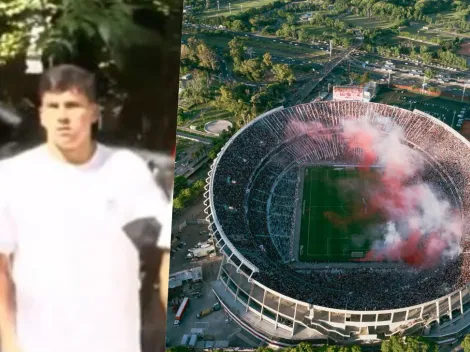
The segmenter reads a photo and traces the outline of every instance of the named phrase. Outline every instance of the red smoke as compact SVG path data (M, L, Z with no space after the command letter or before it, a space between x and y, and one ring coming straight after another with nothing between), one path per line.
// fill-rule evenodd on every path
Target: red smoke
M410 233L406 239L398 239L397 242L378 251L374 250L369 251L361 261L383 261L387 260L392 261L401 261L409 265L422 268L429 268L435 266L439 261L441 254L447 247L447 243L436 233L432 233L426 236L418 230L415 230Z
M341 228L358 221L363 221L378 216L388 222L407 224L400 228L407 228L406 233L387 233L383 241L377 243L373 250L369 251L361 261L400 261L419 268L429 268L439 263L444 252L449 249L453 241L458 244L457 213L453 214L441 215L442 219L433 227L426 230L429 214L421 216L426 206L426 196L435 201L437 199L434 195L430 196L430 188L421 181L410 186L410 180L417 177L421 169L417 159L412 156L410 149L400 142L401 136L396 136L387 141L385 135L363 121L347 121L344 126L342 135L346 145L348 154L360 147L361 178L379 178L367 189L359 192L363 193L357 199L364 198L367 204L367 212L360 201L352 205L348 216L343 216L330 211L323 214L334 226ZM383 167L378 174L370 172L370 167L379 162ZM434 208L429 213L436 212Z
M367 170L375 163L377 159L377 155L373 147L375 140L373 135L369 134L364 130L356 130L351 133L343 133L343 136L347 138L347 145L350 150L358 148L362 149L363 153L361 162L361 166Z

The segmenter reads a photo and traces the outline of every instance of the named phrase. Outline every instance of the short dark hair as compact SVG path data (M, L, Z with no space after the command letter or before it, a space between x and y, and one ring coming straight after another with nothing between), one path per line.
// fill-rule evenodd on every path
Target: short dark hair
M69 90L76 89L83 94L92 102L96 102L96 93L95 78L93 74L84 69L74 65L64 64L49 68L41 77L39 85L39 97L41 101L46 92L64 92Z

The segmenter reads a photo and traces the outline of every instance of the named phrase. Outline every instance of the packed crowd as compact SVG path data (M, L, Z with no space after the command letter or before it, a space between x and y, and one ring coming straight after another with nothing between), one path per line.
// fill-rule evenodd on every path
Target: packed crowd
M401 109L381 104L352 102L322 102L297 106L275 112L258 120L229 143L219 157L212 178L214 192L211 200L215 206L219 229L239 252L260 270L253 277L271 288L290 297L322 306L346 309L390 309L422 303L443 296L470 282L470 269L467 256L463 254L433 270L420 270L398 267L393 269L373 266L364 263L364 267L352 269L326 269L297 272L284 263L293 253L292 236L297 185L298 180L294 171L282 174L295 163L355 163L359 156L344 153L345 149L333 131L339 128L342 118L366 118L377 128L386 132L396 123L403 127L406 140L412 145L420 147L423 156L435 171L425 176L444 192L453 194L453 199L465 218L469 218L470 200L470 160L467 156L470 144L450 133L448 127L435 123L426 117ZM462 246L463 252L470 250L470 243L467 239L468 224L464 224ZM370 290L371 287L381 287L381 290Z
M268 202L268 212L267 221L269 234L283 261L288 262L294 258L293 247L293 241L295 225L295 211L299 200L298 195L299 169L297 167L289 170L285 173L273 187L271 194L270 202Z
M260 272L253 277L274 290L295 299L312 304L324 306L330 308L356 310L377 310L401 308L415 305L430 301L450 293L463 284L461 280L461 273L462 257L455 261L439 268L425 271L402 266L393 268L374 267L338 268L311 269L300 272L267 263L261 263ZM371 287L380 287L380 290L371 290ZM283 279L275 279L276 276Z

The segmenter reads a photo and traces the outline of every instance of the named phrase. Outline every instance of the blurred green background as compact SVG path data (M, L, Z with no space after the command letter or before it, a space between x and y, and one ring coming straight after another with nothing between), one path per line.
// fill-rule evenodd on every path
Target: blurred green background
M0 145L10 142L25 147L36 144L44 137L37 118L37 87L41 63L44 68L62 63L74 63L96 73L100 100L103 110L98 136L99 140L113 144L137 147L166 153L171 152L175 144L175 138L181 33L182 0L137 1L110 0L1 0L0 5L0 104L23 118L17 127L0 120Z

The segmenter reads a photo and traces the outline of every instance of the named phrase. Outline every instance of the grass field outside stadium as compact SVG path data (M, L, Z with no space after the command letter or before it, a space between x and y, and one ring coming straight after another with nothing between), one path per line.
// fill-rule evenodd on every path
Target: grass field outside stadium
M367 216L367 201L363 198L361 190L367 189L368 183L374 180L369 177L361 177L360 169L354 166L315 166L303 168L303 189L300 210L299 258L299 262L345 262L356 261L364 257L371 247L370 236L365 236L365 231L379 221L376 217ZM377 169L372 169L370 174L377 175Z

